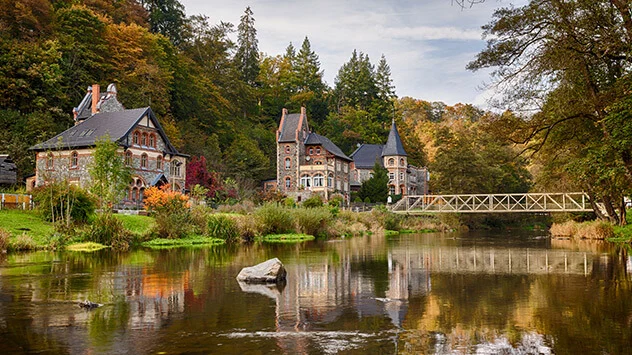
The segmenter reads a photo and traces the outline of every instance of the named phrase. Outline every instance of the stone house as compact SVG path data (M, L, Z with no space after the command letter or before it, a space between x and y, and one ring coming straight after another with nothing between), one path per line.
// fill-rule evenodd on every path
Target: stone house
M407 154L403 147L395 122L393 120L387 141L385 145L365 144L360 145L350 156L353 160L351 171L352 189L358 190L363 182L371 177L374 165L377 162L388 170L389 178L389 195L421 195L428 194L428 183L429 177L427 168L423 167L421 168L408 164L407 158Z
M125 207L141 207L145 188L170 183L174 190L184 191L186 176L186 164L188 156L180 153L170 142L164 130L150 107L127 109L117 100L117 92L115 84L110 84L106 93L101 94L99 85L91 85L79 106L72 110L76 125L48 140L29 148L36 152L36 163L35 186L40 186L55 180L64 180L83 187L89 187L91 179L88 170L97 139L109 135L110 139L119 145L119 152L126 162L133 170L133 178L127 194L121 203Z
M305 108L301 108L300 113L289 114L287 110L283 109L279 127L276 133L277 147L277 189L294 198L299 202L315 193L327 199L333 194L340 193L348 200L350 189L350 165L353 160L343 153L341 149L327 138L310 131Z

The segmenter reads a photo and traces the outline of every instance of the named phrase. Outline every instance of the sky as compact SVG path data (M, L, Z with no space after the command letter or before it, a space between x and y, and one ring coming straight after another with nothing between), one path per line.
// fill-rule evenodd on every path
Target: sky
M260 51L271 56L283 54L290 41L299 49L306 35L309 39L313 50L318 54L326 82L332 87L339 68L350 58L353 49L368 54L372 63L376 66L383 53L389 65L398 98L407 96L428 101L441 101L449 105L468 103L487 109L486 99L494 94L489 90L483 90L484 85L490 82L489 69L472 72L464 68L487 43L482 38L482 26L491 20L494 9L512 5L523 5L527 0L487 0L470 8L461 9L449 0L294 0L180 0L185 7L188 16L202 14L207 16L211 25L224 21L237 25L246 7L250 6L254 14Z

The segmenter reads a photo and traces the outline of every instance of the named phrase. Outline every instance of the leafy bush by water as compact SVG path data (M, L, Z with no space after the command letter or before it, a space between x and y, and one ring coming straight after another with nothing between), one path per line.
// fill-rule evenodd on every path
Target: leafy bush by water
M228 241L233 242L239 240L240 232L234 219L228 216L220 214L210 214L207 219L207 235L211 237L218 238Z
M294 219L289 209L270 203L264 205L255 212L255 216L258 220L262 227L262 234L280 234L288 232L293 232Z
M327 207L320 207L318 208L302 208L294 210L294 214L297 224L297 230L301 233L316 236L325 236L327 232L328 221L332 218L330 211Z
M97 216L90 227L87 238L90 241L106 245L110 245L115 248L120 249L125 249L129 246L130 234L128 230L124 226L122 221L110 213L102 213Z

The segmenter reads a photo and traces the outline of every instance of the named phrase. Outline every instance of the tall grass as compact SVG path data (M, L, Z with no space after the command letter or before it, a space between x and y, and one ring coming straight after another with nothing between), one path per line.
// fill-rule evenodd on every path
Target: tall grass
M580 239L596 239L601 240L613 237L614 235L614 227L610 223L603 221L593 221L580 223L573 221L569 221L562 223L555 223L551 226L550 231L551 235L555 237L568 237Z
M332 217L328 207L315 207L311 208L305 208L295 209L293 214L294 214L297 226L297 230L301 233L316 236L326 236L328 229L327 227Z
M280 234L289 232L293 232L294 219L289 209L272 203L269 203L264 205L255 211L255 216L261 224L263 234Z
M236 221L232 218L228 216L221 214L210 214L207 219L207 225L206 232L208 236L221 239L228 241L233 242L238 240L241 234L238 228Z

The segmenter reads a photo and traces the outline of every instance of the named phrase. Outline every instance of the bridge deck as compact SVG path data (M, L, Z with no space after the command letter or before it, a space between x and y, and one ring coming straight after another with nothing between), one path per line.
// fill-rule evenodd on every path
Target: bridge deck
M451 195L413 195L405 196L390 209L396 213L410 214L441 213L494 213L543 212L589 212L593 211L588 195L582 192L577 193L521 193L499 194L473 194Z

